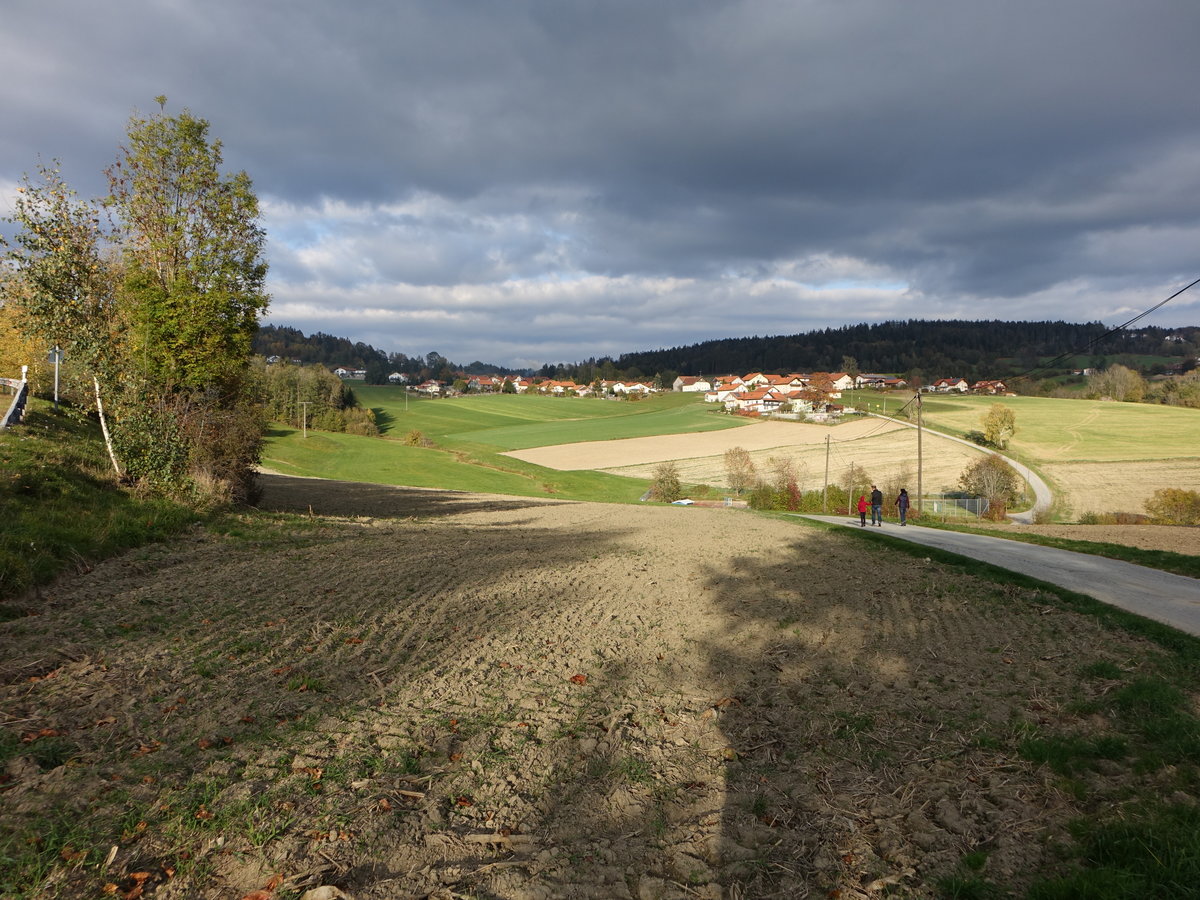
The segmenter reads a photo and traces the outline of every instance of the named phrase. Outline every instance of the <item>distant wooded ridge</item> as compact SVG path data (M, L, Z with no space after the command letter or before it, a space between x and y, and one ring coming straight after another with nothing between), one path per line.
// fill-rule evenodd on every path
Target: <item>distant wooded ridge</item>
M520 373L588 382L598 378L661 376L668 385L678 375L843 371L851 366L862 372L975 379L1009 377L1035 369L1060 356L1069 355L1054 367L1055 371L1101 367L1116 362L1149 374L1196 356L1200 349L1200 325L1175 328L1145 327L1104 337L1108 327L1101 323L911 320L841 326L792 335L717 339L685 346L545 365L539 370L511 369L479 361L461 365L433 352L422 356L388 353L363 343L321 333L306 336L295 327L263 325L254 341L256 354L365 370L368 382L382 383L391 371L447 380L460 375Z

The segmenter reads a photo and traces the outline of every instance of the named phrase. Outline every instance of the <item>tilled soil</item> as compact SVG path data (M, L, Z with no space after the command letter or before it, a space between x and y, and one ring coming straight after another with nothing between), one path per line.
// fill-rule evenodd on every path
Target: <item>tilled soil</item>
M1103 662L1136 670L1149 645L1058 607L1036 590L1002 586L836 533L724 509L638 507L481 496L266 476L262 508L302 517L247 517L224 534L204 532L112 560L20 602L25 616L0 624L0 705L5 733L27 739L0 782L0 826L11 835L56 819L87 823L67 846L43 896L188 898L295 897L317 886L337 887L355 900L394 898L706 898L932 896L970 851L986 851L986 878L1014 890L1060 865L1067 823L1102 797L1154 782L1118 766L1078 776L1088 790L1065 792L1059 778L1015 753L1022 735L1037 729L1105 729L1098 716L1077 720L1067 705L1106 689L1079 676L1081 666Z

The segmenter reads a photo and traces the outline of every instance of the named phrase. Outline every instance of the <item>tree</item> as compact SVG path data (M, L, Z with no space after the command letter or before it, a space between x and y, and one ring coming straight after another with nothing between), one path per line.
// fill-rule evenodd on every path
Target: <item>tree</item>
M127 270L123 284L132 318L129 338L146 376L167 387L207 388L237 379L248 360L259 317L269 303L264 288L267 266L262 257L266 234L258 223L258 203L247 173L222 175L222 142L207 140L209 123L185 110L177 116L158 115L130 118L127 146L108 171L110 194L106 202L115 217Z
M222 144L208 139L209 123L185 110L175 117L164 114L165 97L159 97L160 113L130 119L127 145L109 171L109 196L105 201L116 223L116 237L122 252L121 300L128 323L127 356L134 364L124 397L130 409L126 454L133 473L171 492L218 484L236 500L248 496L261 440L261 422L246 374L253 337L269 299L264 289L267 265L262 256L266 236L259 223L258 202L247 173L222 174Z
M1200 525L1200 492L1176 488L1163 488L1155 491L1150 500L1146 501L1145 506L1146 511L1157 524L1189 526Z
M668 461L659 464L655 467L650 492L651 498L658 501L671 502L681 498L683 493L677 466L674 462Z
M745 490L753 486L756 479L756 468L750 454L746 449L739 446L728 449L724 454L724 461L727 485L739 495Z
M993 405L982 417L984 439L990 444L1001 449L1007 447L1009 440L1016 431L1016 417L1015 412L1011 407L998 403Z
M1146 384L1141 375L1126 366L1115 364L1089 377L1088 397L1097 398L1108 398L1119 401L1138 402L1142 400L1146 392Z
M1015 469L998 454L990 454L968 465L960 474L959 485L965 491L988 500L993 516L1000 516L1004 509L1020 497L1023 492L1022 479Z
M26 337L42 342L47 348L57 345L88 372L94 385L94 401L114 471L121 473L102 401L102 383L111 384L118 369L120 336L123 331L114 294L113 270L100 251L105 242L97 204L80 200L63 179L58 165L38 167L42 183L35 183L26 175L19 187L12 221L22 228L6 255L15 277L5 279L5 299L18 310L17 326Z
M174 495L242 499L248 495L262 437L262 417L248 377L252 339L268 300L265 290L264 233L258 223L258 204L247 174L222 175L221 144L207 140L208 123L189 114L168 115L160 113L130 119L127 144L109 171L109 194L102 203L78 201L55 169L42 168L42 185L25 180L13 219L22 228L8 257L20 282L21 328L28 334L64 347L68 356L92 372L96 405L108 439L101 384L112 401L111 457L125 475ZM101 229L101 206L106 207L111 229Z

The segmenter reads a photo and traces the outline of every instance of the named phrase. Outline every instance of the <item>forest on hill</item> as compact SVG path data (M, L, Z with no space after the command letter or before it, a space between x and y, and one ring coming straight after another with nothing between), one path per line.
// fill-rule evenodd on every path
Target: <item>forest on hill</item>
M1200 349L1200 327L1166 328L1148 327L1111 333L1103 323L908 320L842 326L793 335L718 339L685 346L545 365L536 371L516 370L479 361L459 365L436 352L413 356L380 350L364 343L320 333L307 336L293 327L263 325L255 340L255 352L262 356L366 370L368 383L383 383L391 371L448 381L463 374L537 374L589 383L596 378L657 377L668 385L678 375L733 373L855 370L921 377L1008 378L1035 370L1038 377L1119 363L1146 374L1191 367Z
M1004 378L1038 369L1049 361L1062 357L1053 367L1059 371L1102 366L1119 361L1138 369L1145 368L1137 358L1149 356L1186 358L1196 356L1200 328L1165 329L1152 327L1106 335L1108 327L1100 323L907 320L829 328L791 336L729 338L669 349L624 354L615 362L618 368L635 367L648 374L668 370L687 375L729 372L841 371L853 360L859 371L937 377Z

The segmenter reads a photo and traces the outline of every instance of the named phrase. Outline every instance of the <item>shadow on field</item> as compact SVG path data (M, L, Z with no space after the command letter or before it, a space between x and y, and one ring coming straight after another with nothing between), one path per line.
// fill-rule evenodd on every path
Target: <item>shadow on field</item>
M345 482L262 473L257 478L262 493L255 507L262 511L345 517L391 518L422 518L441 515L453 515L482 510L518 510L532 507L566 502L528 498L481 495L453 491L424 489L369 483Z
M372 407L371 410L374 414L375 418L375 423L382 435L388 433L396 422L395 416L384 407Z

